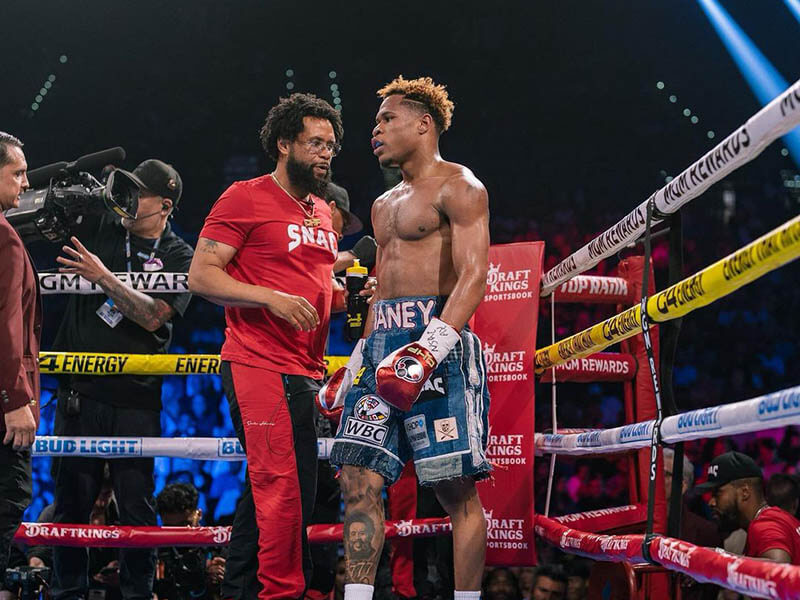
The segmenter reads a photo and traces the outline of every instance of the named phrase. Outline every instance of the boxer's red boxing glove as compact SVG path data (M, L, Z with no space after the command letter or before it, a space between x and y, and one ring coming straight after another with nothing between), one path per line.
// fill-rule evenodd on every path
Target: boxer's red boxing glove
M433 318L419 340L401 347L390 354L380 362L376 370L377 393L382 399L402 411L408 411L419 396L426 381L460 339L459 331L437 318Z
M362 366L362 355L365 339L363 338L358 340L347 364L336 371L320 389L316 397L317 406L321 414L337 425L342 413L346 396L353 384L355 378Z

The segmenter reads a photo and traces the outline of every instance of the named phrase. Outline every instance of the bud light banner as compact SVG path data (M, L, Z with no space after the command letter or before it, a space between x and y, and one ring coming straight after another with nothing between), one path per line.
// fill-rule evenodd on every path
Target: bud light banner
M487 377L491 398L487 455L494 468L491 478L481 482L478 486L488 524L487 565L531 565L535 564L533 474L534 470L534 356L538 317L539 292L544 242L526 242L513 244L492 246L489 253L490 262L486 294L472 321L473 329L482 341L487 369Z

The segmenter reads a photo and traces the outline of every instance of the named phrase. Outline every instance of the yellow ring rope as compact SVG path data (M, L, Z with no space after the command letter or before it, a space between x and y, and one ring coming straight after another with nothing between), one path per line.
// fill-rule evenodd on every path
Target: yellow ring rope
M800 256L800 216L792 219L737 251L674 285L648 298L647 313L652 321L662 322L677 318L727 295L754 280ZM591 327L537 351L535 357L535 368L537 373L560 364L595 353L641 332L641 305L637 305Z
M41 352L39 356L39 364L41 373L56 374L127 375L171 375L218 374L221 362L220 355L202 354L159 354L155 355L81 352ZM346 364L349 356L326 356L325 360L329 375Z

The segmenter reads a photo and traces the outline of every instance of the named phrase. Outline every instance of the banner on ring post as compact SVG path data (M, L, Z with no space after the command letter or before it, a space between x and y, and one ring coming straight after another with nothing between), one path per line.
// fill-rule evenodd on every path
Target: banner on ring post
M533 565L536 561L534 538L534 494L533 490L534 458L534 358L538 317L539 293L544 241L491 246L489 253L490 264L486 294L473 319L473 329L482 341L487 368L488 383L491 396L490 423L487 455L494 468L492 478L479 483L478 487L488 522L487 565Z

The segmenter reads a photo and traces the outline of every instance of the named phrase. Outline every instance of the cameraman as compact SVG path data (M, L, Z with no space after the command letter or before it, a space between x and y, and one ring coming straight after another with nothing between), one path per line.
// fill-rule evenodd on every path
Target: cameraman
M175 168L154 158L141 163L131 174L139 189L137 218L119 220L107 215L97 219L86 218L71 239L74 247L63 246L64 255L57 258L63 272L77 274L99 285L106 295L71 295L54 346L61 351L158 354L167 352L172 337L172 320L176 314L183 315L191 297L189 293L147 295L123 284L112 273L116 271L140 272L145 271L187 272L192 259L192 248L172 232L168 219L181 197L182 181ZM161 377L121 375L112 376L76 375L60 378L54 434L61 436L160 436ZM102 483L104 459L72 457L53 460L53 477L55 484L55 523L85 523ZM153 458L129 458L110 461L111 479L123 525L142 526L155 525ZM130 548L120 550L120 586L124 599L151 600L155 567L155 550ZM53 596L55 600L87 596L87 550L57 546L54 551Z
M31 261L18 234L10 225L4 215L0 213L0 346L4 355L0 365L0 485L0 599L10 598L12 593L5 591L5 577L11 542L31 499L32 480L30 447L34 439L39 413L39 380L38 355L41 331L41 306L37 277ZM27 166L20 139L0 131L0 212L19 206L19 195L28 187Z
M175 548L167 547L159 549L159 565L156 589L159 600L177 600L185 597L198 598L219 598L220 587L225 571L225 558L218 555L206 560L207 552L200 548ZM164 526L187 527L199 527L203 512L198 506L198 491L193 485L185 483L175 483L165 486L156 499L158 512Z

